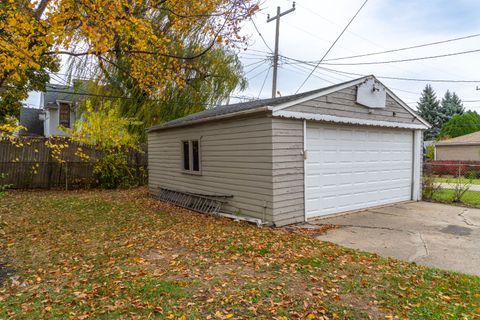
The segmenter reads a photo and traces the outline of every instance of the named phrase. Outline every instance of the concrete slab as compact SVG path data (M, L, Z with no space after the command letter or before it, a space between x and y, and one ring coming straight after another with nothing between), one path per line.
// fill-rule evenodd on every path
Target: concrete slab
M335 243L348 247L375 253L388 257L392 257L442 269L480 275L480 209L475 209L428 202L408 202L356 212L346 215L315 220L309 222L316 224L331 224L339 226L318 237L318 239Z

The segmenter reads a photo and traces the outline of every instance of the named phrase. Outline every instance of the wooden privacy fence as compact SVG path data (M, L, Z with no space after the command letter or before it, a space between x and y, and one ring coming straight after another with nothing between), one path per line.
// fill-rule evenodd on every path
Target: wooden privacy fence
M71 141L66 144L64 140L54 141L44 138L25 138L13 144L8 140L0 140L0 185L9 185L13 188L60 188L65 189L90 187L96 184L93 172L94 162L103 154L92 146L81 145ZM126 153L131 170L141 184L146 183L147 161L147 156L146 152L131 151ZM60 162L56 157L52 149L45 144L49 141L54 144L65 145L60 150ZM84 154L89 156L87 160L81 158L78 153L79 146Z

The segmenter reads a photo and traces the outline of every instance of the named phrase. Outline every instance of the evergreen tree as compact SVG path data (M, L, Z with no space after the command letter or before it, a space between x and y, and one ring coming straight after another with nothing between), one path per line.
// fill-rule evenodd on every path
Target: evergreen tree
M434 91L431 86L432 85L427 84L423 91L418 104L418 111L419 115L431 124L432 128L426 131L425 130L424 139L427 140L434 140L438 135L440 131L441 126L444 120L440 108L440 103L436 96Z
M466 113L460 114L455 115L446 123L442 126L439 136L440 139L454 138L460 136L475 132L480 130L480 115L473 111L467 111Z
M464 112L464 107L461 100L455 92L451 93L448 89L444 97L441 102L441 106L440 108L443 119L442 125L446 123L454 116L458 114L463 114Z

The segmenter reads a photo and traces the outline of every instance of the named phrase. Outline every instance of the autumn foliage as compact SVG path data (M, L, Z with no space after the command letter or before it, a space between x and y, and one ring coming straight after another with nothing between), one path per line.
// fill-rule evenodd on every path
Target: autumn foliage
M128 68L125 72L132 81L150 95L161 96L168 83L180 88L186 84L186 70L192 67L192 62L211 50L218 43L228 46L237 47L242 45L246 40L239 35L240 24L258 9L255 0L240 1L234 0L159 0L155 1L95 0L80 1L72 0L43 0L36 2L17 0L0 0L0 101L5 101L10 95L15 93L23 98L36 82L37 87L48 81L47 71L57 69L60 58L64 55L77 58L89 56L91 65L98 65L105 69L113 67L122 72L122 63L128 63ZM191 40L200 33L202 37L193 47Z

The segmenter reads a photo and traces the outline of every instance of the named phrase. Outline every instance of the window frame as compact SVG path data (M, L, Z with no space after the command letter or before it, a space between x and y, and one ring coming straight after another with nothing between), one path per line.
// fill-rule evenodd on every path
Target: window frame
M202 175L202 156L201 139L196 138L198 139L187 139L181 140L181 144L180 142L181 148L181 169L184 174L197 175ZM198 171L194 170L193 171L194 166L193 147L193 143L195 140L198 144ZM189 161L189 169L185 169L185 153L184 144L188 142L188 149L189 155L188 153Z
M62 126L66 128L72 128L72 109L73 105L71 101L59 100L57 100L58 108L58 126ZM63 125L62 122L61 118L62 104L64 105L68 105L69 109L68 110L68 120L69 125L67 126Z

